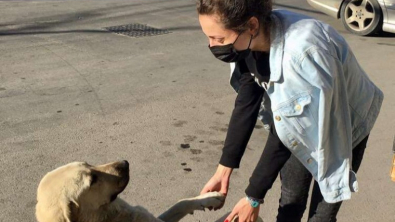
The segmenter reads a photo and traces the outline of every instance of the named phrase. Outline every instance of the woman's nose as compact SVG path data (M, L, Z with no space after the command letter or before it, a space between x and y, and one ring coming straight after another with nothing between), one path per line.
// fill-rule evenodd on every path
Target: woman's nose
M215 44L213 40L211 39L209 39L209 47L215 46Z
M211 47L221 45L219 42L214 39L209 39L209 47Z

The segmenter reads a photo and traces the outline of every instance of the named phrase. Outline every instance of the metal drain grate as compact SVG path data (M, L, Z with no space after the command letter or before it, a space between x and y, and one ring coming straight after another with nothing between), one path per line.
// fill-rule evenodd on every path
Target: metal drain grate
M104 29L118 34L125 35L133 37L142 37L160 35L172 33L169 31L164 29L160 29L154 28L143 24L133 23L135 24L130 24L118 26L106 27Z

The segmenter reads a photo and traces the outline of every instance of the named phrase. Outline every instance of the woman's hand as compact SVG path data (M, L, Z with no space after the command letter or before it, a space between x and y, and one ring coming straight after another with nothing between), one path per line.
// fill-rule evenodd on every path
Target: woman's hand
M222 165L219 165L216 172L212 177L206 184L203 189L202 189L200 194L204 194L208 192L211 192L216 191L222 193L226 197L228 190L230 177L233 169ZM213 209L216 210L222 208L223 205L218 208Z
M230 222L236 217L238 217L238 222L256 222L259 214L259 210L260 206L259 206L255 208L252 207L246 198L242 198L236 205L226 219L225 222Z

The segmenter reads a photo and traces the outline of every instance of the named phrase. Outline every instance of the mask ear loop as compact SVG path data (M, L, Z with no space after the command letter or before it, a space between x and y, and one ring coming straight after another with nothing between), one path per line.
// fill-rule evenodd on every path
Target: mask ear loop
M238 39L242 33L246 32L244 31L243 31L239 33L236 39L232 44L235 44ZM244 23L244 24L248 23L248 21Z
M240 33L239 33L236 39L232 44L235 44L238 39L243 32L242 32Z
M253 38L253 35L251 35L251 36L248 47L246 48L249 49ZM236 39L232 44L234 45L238 39L239 37L242 33L240 33Z
M253 37L252 33L251 36L248 47L246 48L249 49L253 38ZM239 33L239 34L236 39L232 44L234 45L239 38L240 36L243 32ZM258 35L259 31L259 27L258 29L258 33L255 35ZM260 23L259 26L260 28Z
M251 36L248 47L246 48L249 49L253 38L253 35L251 35Z

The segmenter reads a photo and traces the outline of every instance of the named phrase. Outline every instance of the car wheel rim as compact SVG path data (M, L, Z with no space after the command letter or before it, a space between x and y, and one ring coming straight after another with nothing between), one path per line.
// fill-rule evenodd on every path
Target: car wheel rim
M348 26L352 29L358 32L361 32L366 30L369 29L372 25L374 21L375 16L377 12L376 12L374 7L370 0L356 0L348 3L345 10L345 20Z

